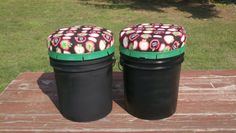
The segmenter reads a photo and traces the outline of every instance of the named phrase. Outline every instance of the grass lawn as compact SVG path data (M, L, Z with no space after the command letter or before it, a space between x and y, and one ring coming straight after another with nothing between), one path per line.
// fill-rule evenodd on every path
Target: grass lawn
M115 33L116 41L116 57L119 58L118 45L119 45L118 36L119 30L128 25L145 22L154 22L173 23L183 25L187 31L188 35L186 57L183 67L184 70L195 69L236 69L236 5L231 4L227 5L221 4L217 4L216 7L209 9L207 7L175 6L175 5L159 7L142 5L122 4L117 5L91 1L87 3L87 2L75 0L1 0L0 5L0 63L0 91L4 89L9 82L15 78L19 73L28 71L32 72L37 71L50 72L52 70L49 64L46 45L46 39L49 34L59 28L81 24L93 24L111 29ZM119 71L116 65L115 67L114 66L115 71Z

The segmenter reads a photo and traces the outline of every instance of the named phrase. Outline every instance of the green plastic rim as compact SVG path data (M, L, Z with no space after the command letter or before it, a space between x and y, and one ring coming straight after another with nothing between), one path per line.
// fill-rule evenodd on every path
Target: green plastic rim
M185 46L182 47L174 50L163 52L146 52L136 51L124 48L121 45L120 47L120 52L125 55L132 57L138 58L153 59L161 59L168 58L180 55L180 54L184 53L185 49Z
M48 52L49 56L50 57L54 59L68 61L78 61L91 60L96 59L110 55L113 53L114 53L115 48L114 47L114 46L111 47L102 51L98 51L85 54L66 54L58 53L50 51Z

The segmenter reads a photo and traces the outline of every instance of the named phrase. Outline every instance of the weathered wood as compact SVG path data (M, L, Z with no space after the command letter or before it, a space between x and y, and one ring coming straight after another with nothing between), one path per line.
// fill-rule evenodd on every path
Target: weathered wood
M168 118L160 120L142 120L134 117L126 112L124 108L122 73L114 73L113 77L113 111L106 117L97 121L86 123L73 122L66 119L60 114L57 105L57 100L56 87L53 73L22 73L13 81L9 85L0 95L0 133L10 133L15 132L19 133L28 132L76 132L91 132L95 133L110 132L135 132L139 133L143 132L158 133L203 133L207 132L212 133L236 133L236 71L232 70L228 70L226 71L189 71L181 73L180 86L177 112L172 116Z

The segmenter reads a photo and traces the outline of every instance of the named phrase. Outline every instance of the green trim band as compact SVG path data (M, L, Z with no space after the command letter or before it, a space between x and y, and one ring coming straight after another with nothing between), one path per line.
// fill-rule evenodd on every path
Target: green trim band
M125 55L137 58L153 59L160 59L173 57L181 54L184 53L185 49L185 46L182 47L174 50L163 52L146 52L136 51L124 48L121 45L120 47L120 52Z
M99 58L110 55L110 54L114 53L115 48L114 47L114 46L111 47L102 51L98 51L85 54L66 54L58 53L50 51L48 53L51 58L60 60L73 61L77 61L90 60Z

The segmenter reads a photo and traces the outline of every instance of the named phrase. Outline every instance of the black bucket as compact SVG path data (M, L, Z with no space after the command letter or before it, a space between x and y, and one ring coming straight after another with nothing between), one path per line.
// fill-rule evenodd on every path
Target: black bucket
M125 96L125 103L127 111L131 114L139 118L146 119L158 119L165 118L172 115L176 110L179 82L181 68L181 64L184 59L184 54L179 55L174 57L162 59L143 59L131 57L125 55L121 53L120 61L123 68Z
M181 65L184 59L185 46L186 38L186 32L183 27L173 24L151 23L144 23L130 26L123 29L120 33L120 62L123 67L124 83L124 87L125 103L127 111L131 114L139 118L152 120L165 118L171 116L176 111Z
M54 69L57 88L59 100L60 111L64 117L71 120L76 121L84 122L96 120L102 118L107 115L111 111L112 107L112 98L111 93L112 89L112 72L113 54L108 56L101 58L93 60L81 61L67 61L57 60L50 57L50 62Z
M112 107L112 68L114 60L114 41L113 34L111 31L101 27L86 25L78 25L71 27L63 28L59 29L53 33L48 37L48 52L50 59L50 63L54 70L58 94L59 106L61 114L66 118L70 120L81 122L85 122L97 120L104 117L111 111Z

